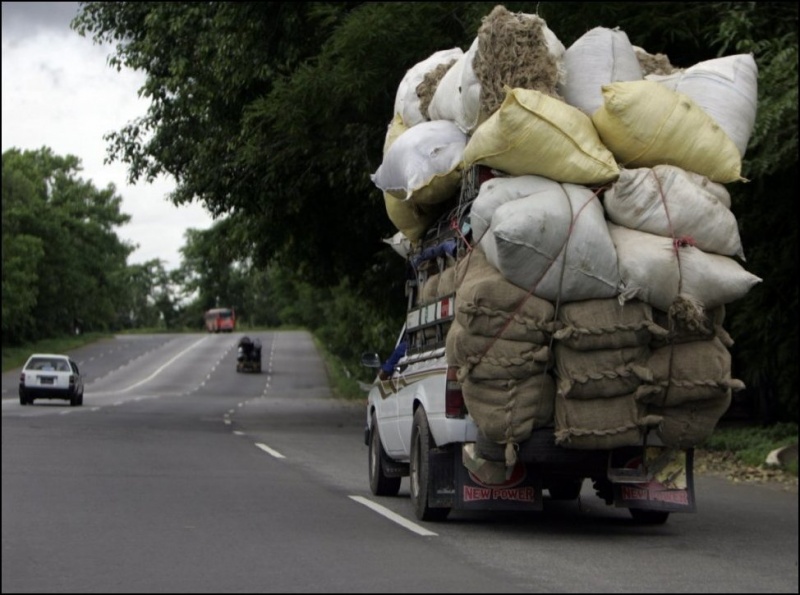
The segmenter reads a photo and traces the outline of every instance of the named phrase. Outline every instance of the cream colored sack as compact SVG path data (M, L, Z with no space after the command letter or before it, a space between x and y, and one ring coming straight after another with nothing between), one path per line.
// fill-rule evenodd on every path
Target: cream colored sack
M725 183L741 181L741 155L733 141L713 119L687 95L673 91L654 81L645 80L613 83L602 87L604 103L590 118L604 144L625 167L651 167L661 164L670 164L706 176L714 182Z
M620 172L613 155L602 143L589 117L578 109L540 92L521 88L507 89L506 97L500 108L476 129L465 148L464 159L466 165L481 164L518 176L529 174L539 175L561 182L589 185L600 185L615 180Z

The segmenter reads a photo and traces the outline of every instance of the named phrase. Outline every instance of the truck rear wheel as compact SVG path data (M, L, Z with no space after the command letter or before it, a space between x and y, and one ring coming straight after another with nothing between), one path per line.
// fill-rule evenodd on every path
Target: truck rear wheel
M412 505L417 519L425 521L444 521L450 513L450 508L433 508L428 505L428 491L430 483L430 474L429 455L431 448L435 447L425 412L420 406L415 412L411 435L410 470L410 488Z
M399 493L402 477L389 477L385 474L384 465L384 458L388 457L381 443L377 423L373 417L370 430L369 459L369 476L370 488L373 494L379 496L395 496Z
M633 508L629 508L629 512L634 521L640 524L655 525L659 525L663 524L667 521L670 514L669 511L649 510Z
M552 500L576 500L580 495L583 483L583 479L562 479L553 481L548 484L548 491Z

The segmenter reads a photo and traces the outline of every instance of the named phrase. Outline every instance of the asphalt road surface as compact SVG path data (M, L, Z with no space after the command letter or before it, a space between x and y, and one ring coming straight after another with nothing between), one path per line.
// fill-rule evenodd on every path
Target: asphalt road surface
M364 405L333 398L323 364L307 332L251 333L263 343L263 370L259 375L235 372L236 343L242 333L122 336L71 352L87 377L83 407L70 407L67 401L40 401L21 407L17 394L18 371L2 375L2 593L233 593L542 592L797 593L798 580L798 492L771 485L737 485L711 476L696 477L697 513L672 515L663 526L635 525L626 510L605 506L587 482L579 502L546 502L542 512L522 514L452 513L445 523L418 523L412 514L406 478L397 497L373 497L368 487Z

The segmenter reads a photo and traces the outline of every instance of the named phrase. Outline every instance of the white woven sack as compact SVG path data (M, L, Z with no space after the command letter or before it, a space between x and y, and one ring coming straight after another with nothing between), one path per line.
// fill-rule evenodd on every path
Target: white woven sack
M462 125L464 118L464 111L461 87L461 79L469 53L461 55L458 59L448 70L439 82L428 107L428 115L431 120L448 120L454 122L466 133Z
M619 296L620 303L636 298L666 312L679 296L688 296L699 302L706 310L732 302L743 297L761 279L747 271L731 257L708 253L691 246L682 246L676 249L672 239L631 229L608 222L608 228L616 249L623 288Z
M725 183L741 181L741 156L735 144L713 119L687 95L673 91L662 84L649 80L612 83L602 87L604 105L591 115L591 120L604 144L614 155L621 164L627 167L652 167L659 164L668 163L706 176L714 182Z
M744 156L754 125L757 111L757 88L758 68L752 54L738 54L704 61L682 71L668 75L647 75L646 79L658 82L677 92L683 93L692 98L702 109L708 113L733 141L742 156Z
M545 193L555 193L560 196L563 192L561 184L548 178L532 175L525 175L521 176L498 177L488 180L482 184L470 210L470 221L473 237L476 241L483 237L490 227L492 216L498 207L512 200L530 196L535 196Z
M699 177L695 174L689 175L681 168L669 165L659 165L652 168L622 169L619 178L603 196L603 204L610 220L618 225L670 238L691 238L697 248L705 251L744 259L737 220L731 210L697 182Z
M626 33L618 28L612 29L601 27L596 27L577 39L565 52L563 58L565 73L564 82L558 88L567 103L579 109L590 116L603 104L602 85L621 81L642 80L643 74L635 51Z
M460 84L462 107L461 119L458 123L461 129L468 134L472 134L479 124L481 115L481 107L480 102L482 85L473 68L474 59L477 52L479 39L476 37L465 54L465 60L461 75Z
M564 302L616 296L620 282L616 253L607 228L601 203L587 187L571 184L562 184L560 189L507 202L496 209L492 217L490 231L483 236L480 243L486 254L487 261L500 271L507 280L543 299Z
M408 200L418 195L423 195L423 191L426 187L435 185L439 181L447 181L440 193L428 194L421 204L435 204L450 197L450 193L458 184L460 176L456 175L462 159L467 137L455 124L446 120L437 120L419 124L410 128L404 132L391 144L384 157L382 164L371 177L374 184L380 189L402 200Z
M417 93L417 86L423 82L425 75L432 71L441 64L446 64L460 57L464 52L457 47L451 49L438 51L422 61L416 64L406 72L398 87L394 107L394 113L401 116L405 125L410 128L428 120L420 111L420 99Z

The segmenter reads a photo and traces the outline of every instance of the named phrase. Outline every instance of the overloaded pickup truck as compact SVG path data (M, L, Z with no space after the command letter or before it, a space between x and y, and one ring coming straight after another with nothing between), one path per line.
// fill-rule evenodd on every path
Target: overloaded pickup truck
M483 510L524 511L543 510L546 495L550 500L574 500L580 498L585 482L590 481L597 496L607 504L628 509L635 522L662 525L672 512L694 512L693 448L664 447L655 432L644 429L635 442L612 448L576 448L558 444L554 421L534 428L525 439L510 445L487 439L469 408L452 350L459 347L447 339L460 303L457 288L459 267L472 249L469 206L477 191L477 182L473 178L470 192L463 192L458 207L441 218L407 258L413 273L407 287L408 310L405 323L398 334L397 343L406 342L407 350L388 374L378 374L369 392L364 440L368 448L368 469L370 489L375 496L396 496L404 475L410 478L410 499L416 518L425 521L443 521L452 510ZM378 369L384 361L375 352L362 357L362 365ZM436 272L438 291L426 290ZM498 402L500 410L508 403Z

